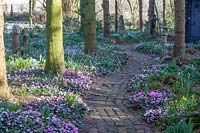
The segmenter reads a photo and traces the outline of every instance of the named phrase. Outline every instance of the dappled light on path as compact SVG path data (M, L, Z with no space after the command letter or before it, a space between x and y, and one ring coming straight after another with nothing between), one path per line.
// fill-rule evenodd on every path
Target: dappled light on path
M153 129L145 124L141 117L140 112L131 112L128 102L128 96L126 91L127 85L132 76L139 73L140 70L145 67L153 64L153 58L148 55L141 54L135 51L134 50L134 45L124 45L122 46L128 54L129 58L127 63L124 67L122 71L105 77L99 77L94 80L93 86L90 92L90 96L85 101L88 105L94 112L90 117L87 124L79 132L88 133L140 133L145 132L149 133L153 132Z

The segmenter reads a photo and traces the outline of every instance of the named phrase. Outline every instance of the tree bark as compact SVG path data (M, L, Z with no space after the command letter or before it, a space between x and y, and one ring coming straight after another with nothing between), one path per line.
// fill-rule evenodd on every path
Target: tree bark
M175 7L175 43L173 49L173 56L179 58L184 58L184 54L185 42L185 0L176 0L174 1Z
M165 27L166 23L166 0L163 0L163 24Z
M13 22L14 20L14 16L13 9L13 5L11 3L11 10L10 15Z
M149 6L148 13L149 27L149 33L150 35L154 35L155 33L155 20L156 22L155 17L156 17L155 12L155 0L149 0Z
M118 32L118 2L119 1L115 0L115 32Z
M47 45L46 60L45 71L48 73L59 73L64 71L64 53L63 42L63 38L62 19L62 0L48 0L46 1L47 9L47 22L46 26L47 34Z
M110 21L109 6L109 0L103 0L103 5L102 3L104 18L104 37L109 37L110 35Z
M85 7L85 0L80 0L80 11L81 19L80 32L81 34L85 34L82 32L84 32L84 28L85 14L85 9L84 11Z
M139 0L139 28L140 32L143 32L143 1L141 0Z
M96 22L95 5L95 0L84 0L86 1L85 14L85 19L84 36L85 44L85 48L84 50L85 54L90 54L95 55L96 53Z
M32 19L32 8L33 10L32 5L32 0L29 0L29 26L32 26L32 22L33 24Z
M3 38L4 40L3 35L4 24L3 20L4 22L3 13L3 2L4 1L0 0L0 52L1 50L0 55L0 97L3 98L8 98L10 95L7 82L6 68L5 55L4 41Z

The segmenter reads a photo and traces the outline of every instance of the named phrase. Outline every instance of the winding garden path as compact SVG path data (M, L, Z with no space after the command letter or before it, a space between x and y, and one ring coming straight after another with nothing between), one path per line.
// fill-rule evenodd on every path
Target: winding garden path
M128 102L126 88L128 83L132 76L140 72L143 67L151 65L154 63L152 56L142 54L135 51L135 45L121 45L125 50L129 57L129 59L126 65L124 65L123 70L119 72L103 77L99 77L95 79L91 90L90 91L90 96L85 101L88 105L94 112L90 117L88 121L84 127L79 131L82 133L150 133L155 132L147 125L143 121L140 112L131 110L127 103Z

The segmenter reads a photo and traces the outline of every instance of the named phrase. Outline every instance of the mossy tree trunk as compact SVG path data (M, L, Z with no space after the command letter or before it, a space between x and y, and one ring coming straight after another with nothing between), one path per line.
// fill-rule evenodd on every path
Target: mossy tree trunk
M143 1L141 0L139 0L139 28L140 32L143 32Z
M84 32L85 48L84 50L85 54L90 54L95 55L96 51L96 22L95 5L95 0L85 0L86 4L85 5L85 17Z
M9 92L7 81L6 70L5 54L5 53L3 33L4 24L3 11L3 2L4 1L0 0L0 97L3 98L8 98L10 93Z
M29 24L31 27L33 22L32 21L32 8L33 10L32 5L32 0L29 0Z
M175 43L173 49L173 56L179 58L183 58L184 56L185 39L185 0L176 0L174 1L175 7Z
M109 0L103 0L103 4L102 5L103 9L104 23L104 37L109 37L110 35L110 20L109 5Z
M47 22L46 26L47 36L47 45L46 60L45 71L48 73L59 73L64 71L64 54L63 41L62 16L62 0L48 0L46 1L47 9Z

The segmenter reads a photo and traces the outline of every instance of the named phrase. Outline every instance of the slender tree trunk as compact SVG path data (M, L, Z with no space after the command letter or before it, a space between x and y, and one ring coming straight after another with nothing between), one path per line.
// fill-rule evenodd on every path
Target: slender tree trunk
M149 27L149 33L150 35L154 35L155 33L155 16L156 18L155 11L155 0L149 0L149 6L148 13Z
M123 0L118 0L118 12L119 16L123 15Z
M36 7L36 0L32 0L32 23L35 23L36 17L35 9Z
M11 6L11 10L10 14L12 21L14 20L13 7L12 3Z
M175 5L175 43L173 49L173 56L179 58L183 58L184 56L185 40L185 0L176 0L174 1Z
M143 4L142 0L139 0L139 26L140 32L143 32Z
M47 34L47 47L46 60L45 71L49 73L56 73L63 72L64 70L64 53L63 42L63 38L62 19L62 0L48 0L46 1L47 9L47 22L46 26Z
M137 24L137 22L136 17L137 19L136 13L138 12L136 12L138 4L137 2L139 1L136 0L135 3L132 4L133 1L129 0L127 0L128 4L129 5L132 17L132 24L134 28Z
M115 32L118 32L118 2L119 1L115 0Z
M34 13L35 12L36 4L36 0L33 0L32 3L32 12Z
M31 27L33 22L32 21L32 0L29 0L29 24Z
M163 24L165 27L166 23L166 0L163 0Z
M109 37L110 35L110 21L109 6L109 0L103 0L103 5L102 3L104 18L104 37Z
M4 24L3 20L4 22L3 13L3 2L4 1L0 0L0 52L1 50L0 55L0 97L3 98L8 98L10 95L7 82L6 69L5 54L4 42L3 33Z
M90 54L95 55L96 53L96 22L95 5L95 0L84 0L86 1L85 14L85 25L84 30L85 28L84 32L85 48L84 50L85 54Z

